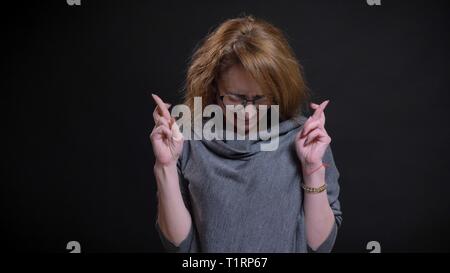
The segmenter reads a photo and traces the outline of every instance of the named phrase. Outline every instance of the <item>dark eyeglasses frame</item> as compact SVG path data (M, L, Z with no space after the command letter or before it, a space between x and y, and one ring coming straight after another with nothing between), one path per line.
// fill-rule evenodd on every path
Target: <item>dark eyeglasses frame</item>
M264 96L255 96L254 98L250 99L245 96L246 95L232 94L226 94L224 95L220 95L219 97L223 104L225 104L224 101L224 97L227 96L234 96L240 99L241 103L239 104L242 105L244 107L246 107L250 101L254 106L256 102L256 101L262 99L266 97Z

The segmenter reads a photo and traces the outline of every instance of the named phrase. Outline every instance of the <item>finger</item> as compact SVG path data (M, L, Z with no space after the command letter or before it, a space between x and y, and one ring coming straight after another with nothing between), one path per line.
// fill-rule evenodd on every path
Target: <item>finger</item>
M323 119L323 127L325 124L325 119L326 121L325 117L325 113L323 112L322 112L319 118L319 119ZM320 106L319 105L314 103L311 103L311 108L316 109Z
M320 142L327 144L330 144L331 142L331 137L323 130L321 130L320 134L318 136L317 135L315 139Z
M324 129L325 125L326 117L325 119L325 114L326 113L322 112L319 118L320 123L319 127L323 129Z
M163 125L160 126L156 127L155 127L150 135L151 139L158 139L167 138L171 138L172 134L172 131L167 127Z
M319 134L321 130L320 128L317 128L313 130L306 136L305 140L305 144L304 144L305 146L311 143Z
M169 120L169 127L172 128L173 124L177 123L176 122L175 118L174 117L170 117L172 118Z
M310 107L315 110L316 109L320 106L319 105L314 103L310 103Z
M329 137L325 131L319 128L316 129L310 132L311 133L307 135L304 146L305 145L308 145L314 141L317 140L323 142L328 142L328 139Z
M161 118L162 119L170 121L168 119L161 115L160 110L159 112L159 108L158 106L156 107L155 108L153 112L153 117L155 124L158 124L158 122Z
M298 134L297 139L299 140L296 140L300 142L298 143L302 146L304 146L305 140L306 142L306 137L302 135L302 131L301 130Z
M327 103L328 105L328 101L325 101L321 103L315 110L313 115L312 116L313 119L318 119L322 113L326 105Z
M309 132L317 128L322 127L323 120L319 119L320 120L314 120L311 118L309 118L305 123L303 128L302 131L302 136L305 136L309 134Z
M318 104L312 103L311 102L311 107L312 109L316 109L320 106ZM319 119L322 119L322 117L324 121L323 124L325 124L325 116L324 112L322 112Z
M318 141L323 143L330 144L331 142L331 138L326 131L322 129L321 132L316 138Z
M312 114L313 119L319 119L321 114L324 110L327 105L328 105L329 101L330 100L325 100L327 101L322 102L316 110L315 108L315 111L313 115Z
M165 118L161 116L160 115L155 123L155 126L158 126L163 125L169 128L171 128L170 123L170 121Z
M173 122L173 125L171 129L172 133L172 137L174 141L178 142L183 140L183 136L181 132L180 131L178 124L175 122Z
M170 119L170 114L166 105L157 95L153 94L152 95L152 96L158 107L161 115L168 119Z
M155 107L155 108L152 115L153 115L154 123L157 124L158 120L161 115L160 115L157 107Z

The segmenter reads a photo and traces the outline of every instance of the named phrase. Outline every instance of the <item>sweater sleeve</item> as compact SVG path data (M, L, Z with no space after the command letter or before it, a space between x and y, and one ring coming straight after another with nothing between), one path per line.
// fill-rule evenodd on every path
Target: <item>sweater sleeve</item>
M172 243L162 232L159 225L158 220L156 220L155 227L159 235L162 244L164 248L167 252L174 253L191 253L200 252L199 248L197 231L195 226L194 219L192 216L192 209L188 183L190 183L183 177L183 169L185 165L187 143L184 143L183 151L177 163L177 168L179 180L180 189L183 200L186 207L191 215L192 221L191 227L185 239L177 246Z
M323 162L328 165L325 172L325 178L327 186L327 190L328 200L333 213L335 218L335 222L326 240L314 251L308 246L308 252L325 253L331 252L334 246L338 231L338 229L341 225L342 221L342 213L340 203L338 197L339 197L340 187L338 182L339 178L339 172L335 164L332 152L330 146L329 146L325 152L323 159Z
M186 238L177 246L175 245L165 237L163 233L160 229L158 222L156 220L156 224L155 226L160 238L162 244L165 250L170 253L191 253L198 252L197 237L195 230L194 225L192 224L189 232Z

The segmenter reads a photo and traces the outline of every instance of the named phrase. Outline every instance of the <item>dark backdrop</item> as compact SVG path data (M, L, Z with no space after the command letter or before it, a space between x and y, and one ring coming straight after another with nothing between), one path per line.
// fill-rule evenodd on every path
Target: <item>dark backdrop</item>
M382 1L382 6L369 6L365 0L293 1L108 1L81 0L81 6L68 6L65 0L51 1L15 1L14 6L2 5L1 32L3 48L1 103L2 115L1 246L6 251L64 251L68 241L80 241L83 252L153 252L162 250L154 225L156 207L152 152L148 136L153 126L151 114L154 106L148 96L148 90L173 103L179 103L188 61L196 43L223 20L243 14L252 14L272 22L284 31L304 68L315 101L332 99L327 111L327 125L337 166L341 174L341 200L345 218L334 250L338 252L366 252L366 243L373 240L380 242L383 252L448 251L450 240L450 171L447 157L450 151L448 118L449 112L449 18L450 4L446 1Z

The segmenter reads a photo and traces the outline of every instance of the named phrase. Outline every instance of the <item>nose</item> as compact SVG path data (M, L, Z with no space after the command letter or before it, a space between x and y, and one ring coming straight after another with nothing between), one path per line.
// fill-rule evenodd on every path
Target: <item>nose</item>
M246 106L245 109L245 117L247 120L251 120L250 119L255 117L256 113L256 108L255 104L252 103L252 104Z

